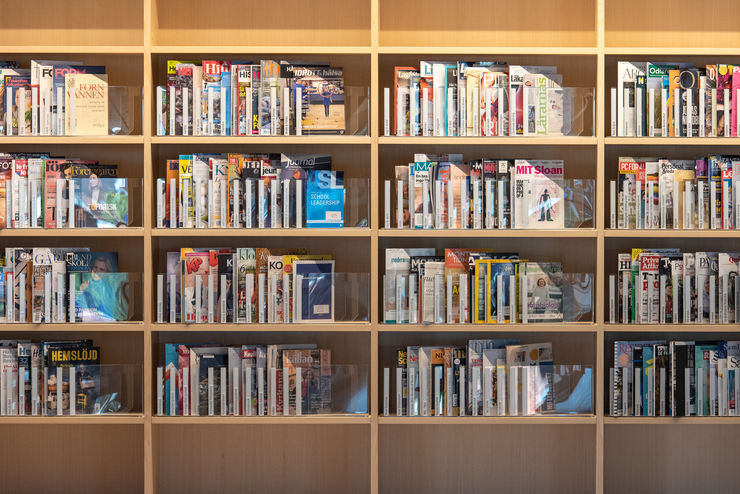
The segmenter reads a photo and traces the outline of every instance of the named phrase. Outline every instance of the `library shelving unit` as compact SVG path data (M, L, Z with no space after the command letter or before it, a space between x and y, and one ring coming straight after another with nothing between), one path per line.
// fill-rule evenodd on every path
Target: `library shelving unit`
M620 155L660 154L675 158L740 149L734 139L609 138L605 95L615 82L617 60L740 60L739 3L715 0L700 4L686 0L578 0L519 2L429 0L423 4L410 0L350 0L332 3L242 0L84 0L75 2L8 0L3 4L0 55L27 65L30 59L75 59L106 65L113 81L143 88L143 119L136 135L96 137L0 137L0 151L46 151L119 162L130 177L144 178L144 213L140 227L111 230L0 231L0 246L88 246L121 252L122 270L143 272L144 305L138 322L115 324L40 325L20 324L2 327L2 338L93 338L111 361L144 365L141 413L104 417L1 417L0 492L64 491L125 493L268 492L540 492L707 491L734 484L734 447L740 438L737 418L609 418L605 412L611 342L619 338L656 337L738 338L738 326L630 326L605 324L605 281L616 269L615 253L634 246L714 247L740 250L735 232L611 231L605 227L606 186ZM369 227L343 230L278 231L158 230L154 228L154 183L164 170L164 161L182 152L277 151L329 152L351 168L351 174L371 181ZM278 137L159 137L154 135L154 87L164 82L164 65L167 59L270 58L325 60L343 68L348 85L370 87L370 123L368 136ZM315 252L332 252L340 265L370 274L369 322L310 325L228 325L197 326L154 324L154 275L163 270L165 251L184 246L284 246L299 243ZM446 325L383 326L380 317L384 248L403 247L494 247L565 259L596 277L594 323L576 324L488 326ZM415 152L463 152L467 160L487 156L563 159L583 176L597 180L594 228L566 231L398 231L381 229L382 181ZM552 138L407 138L382 136L382 87L391 87L393 66L419 63L421 59L478 59L558 66L567 86L595 88L595 123L593 136ZM313 342L331 347L340 363L369 365L369 414L359 416L297 417L155 417L154 378L164 343L206 342ZM562 351L557 360L594 367L594 415L571 417L383 417L380 410L383 367L392 366L394 347L409 344L449 343L495 336L517 336L525 342L551 341Z

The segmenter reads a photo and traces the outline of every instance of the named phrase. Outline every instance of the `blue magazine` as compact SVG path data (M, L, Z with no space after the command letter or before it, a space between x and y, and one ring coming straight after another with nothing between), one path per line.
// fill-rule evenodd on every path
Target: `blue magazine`
M299 316L299 322L309 323L314 322L330 322L334 320L334 260L294 260L293 265L296 278L301 277L297 295L297 312Z
M306 198L306 228L344 228L344 214L345 192L343 181L343 171L316 170L308 172Z

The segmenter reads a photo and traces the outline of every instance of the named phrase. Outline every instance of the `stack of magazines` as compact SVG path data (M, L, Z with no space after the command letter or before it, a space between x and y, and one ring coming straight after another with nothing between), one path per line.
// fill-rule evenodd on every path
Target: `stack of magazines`
M168 60L167 65L167 86L158 86L156 90L157 135L216 136L345 134L345 94L342 68L332 67L327 63L262 60L257 63L216 60L198 61L182 61Z
M315 344L246 345L229 346L165 344L165 366L157 368L157 414L171 416L261 416L319 414L332 413L332 376L331 349L319 349Z
M637 62L619 61L617 65L617 87L611 87L611 136L686 137L736 137L740 135L737 102L740 97L740 65L710 64L696 68L693 63L649 62Z
M548 323L577 321L591 313L592 301L592 277L585 273L574 281L563 271L561 262L534 262L520 257L518 253L497 253L490 249L445 248L443 255L437 255L434 248L390 248L385 251L386 260L384 282L384 320L386 324L441 324Z
M296 155L292 154L249 154L229 153L180 155L178 160L167 160L167 178L157 180L157 228L303 228L340 228L344 226L345 192L343 171L332 170L332 156L327 154Z
M163 322L167 313L170 323L227 323L322 323L334 321L335 305L334 261L330 255L309 255L306 249L254 248L183 248L178 252L167 252L167 275L157 275L157 322Z
M740 223L740 158L732 156L709 156L693 160L678 160L672 159L620 157L618 167L618 181L611 181L611 228L628 229L735 229Z
M109 322L130 320L133 307L130 273L118 273L118 254L114 252L95 252L85 247L63 247L59 248L8 248L4 250L3 275L0 285L0 313L6 323L22 323Z
M618 274L609 276L609 318L611 323L634 324L732 324L740 321L738 310L740 306L740 278L738 274L739 253L715 252L682 252L676 248L635 248L629 253L618 254Z
M0 62L0 134L10 136L45 135L108 135L108 79L105 66L89 66L80 61L31 60L31 68L18 68L17 62Z
M24 153L0 154L0 228L115 228L129 225L129 179L119 178L117 164L101 164L97 161L52 157L46 154L28 154Z
M0 346L0 416L25 415L65 415L106 413L118 411L116 397L101 395L100 347L94 346L92 340L46 341L34 344L29 340L2 340Z
M408 346L396 349L395 383L391 387L391 368L384 368L384 416L391 413L391 388L395 391L395 416L527 416L547 414L593 413L592 368L578 365L554 365L552 343L540 343L520 344L519 339L469 339L466 346Z
M554 136L571 135L573 116L575 112L573 93L562 87L563 77L554 66L524 66L495 62L454 62L421 61L420 67L398 66L394 68L394 94L390 96L390 88L385 88L385 134L390 135L392 120L394 136ZM390 100L394 101L394 115L390 115Z
M611 416L739 416L737 397L740 392L740 341L657 341L614 341L614 367L610 369Z
M482 159L464 162L461 154L432 155L428 154L415 154L413 163L394 166L395 183L385 180L385 228L438 229L508 229L561 229L591 220L593 180L577 180L564 181L564 162L560 160L521 160Z

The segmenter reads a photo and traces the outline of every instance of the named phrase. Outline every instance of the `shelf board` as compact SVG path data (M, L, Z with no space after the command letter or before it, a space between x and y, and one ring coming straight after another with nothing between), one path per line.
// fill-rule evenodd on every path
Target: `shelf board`
M510 324L502 323L500 324L378 324L379 331L387 333L400 332L458 332L462 333L487 332L520 332L524 333L533 332L546 332L550 333L567 332L572 332L595 333L598 326L594 323L552 323Z
M173 417L165 416L158 416L152 417L152 423L162 425L183 425L187 424L210 425L268 425L272 424L287 425L311 425L334 424L342 425L351 424L370 424L371 420L370 415L340 415L316 415L294 416L189 416L177 416Z
M248 323L228 323L222 324L218 323L188 324L177 323L173 324L167 323L152 323L152 330L159 332L198 332L202 331L211 332L307 332L315 333L322 332L368 332L372 329L370 323L366 322L336 322L334 323L310 324L304 323L278 324L256 323L246 324Z
M682 57L689 56L709 55L718 56L735 56L740 55L740 47L684 47L680 48L674 47L627 47L616 46L612 47L604 47L605 55L634 55L647 56L674 55Z
M371 54L371 46L322 46L300 45L202 45L156 45L151 47L151 52L157 54L274 54L278 53L282 54Z
M124 228L73 228L51 229L32 228L14 229L0 229L0 237L100 237L144 237L144 227L126 227Z
M0 425L58 425L63 426L84 424L88 425L93 424L102 424L107 425L120 424L144 424L144 418L142 414L112 414L90 415L87 414L71 416L67 415L59 417L55 416L6 416L0 417Z
M348 145L371 144L371 136L347 136L338 135L334 136L155 136L151 137L152 144L263 144L301 144L324 145L337 144Z
M12 46L2 46L3 53L14 54L18 53L51 54L59 53L82 54L144 54L144 47L141 45L16 45Z
M0 145L7 144L19 145L26 144L51 144L56 145L61 144L78 145L82 144L99 145L128 144L143 144L145 141L143 136L131 135L109 135L107 136L0 136Z
M579 47L533 46L529 47L511 46L435 46L428 47L422 46L381 46L377 48L379 54L416 54L423 55L434 54L489 55L544 55L548 54L553 55L596 55L598 51L597 47Z
M604 326L604 332L640 332L644 333L651 332L678 333L699 333L704 332L711 333L734 332L740 332L740 325L736 324L614 324L606 323Z
M670 238L738 238L740 234L737 230L713 230L709 229L703 230L690 229L686 230L682 229L641 229L643 230L631 229L618 230L612 229L605 229L604 236L608 238Z
M638 145L651 146L658 145L673 146L677 145L686 146L728 145L731 146L736 145L740 146L740 139L736 137L637 137L605 137L605 145Z
M549 146L560 145L564 146L569 145L589 145L593 146L597 144L597 137L591 137L571 136L553 137L520 136L518 137L454 137L408 136L381 136L379 139L379 144L384 145L397 145L401 144L428 145L448 144L453 145L538 145Z
M260 229L256 228L249 229L243 228L205 228L201 229L191 228L177 228L173 229L163 228L156 228L152 230L152 237L369 237L371 234L371 229L367 228L304 228L300 229L292 228L288 229L278 228L273 229L269 228Z
M490 238L527 238L531 237L544 238L597 238L597 230L592 228L556 230L506 229L416 229L380 229L377 236L384 237L422 237L426 238L457 237Z
M692 416L690 417L604 417L604 424L607 425L719 425L735 425L740 424L740 417L736 416L726 417L700 417Z
M129 322L105 323L45 323L41 324L33 323L3 323L3 331L7 333L14 331L59 332L65 331L72 332L129 332L144 331L145 327L143 321L133 321Z
M563 416L540 416L518 417L499 417L467 416L459 417L455 416L451 417L406 417L382 416L378 418L378 423L382 425L438 425L442 424L447 425L583 425L596 424L597 420L594 415L580 416L565 415Z

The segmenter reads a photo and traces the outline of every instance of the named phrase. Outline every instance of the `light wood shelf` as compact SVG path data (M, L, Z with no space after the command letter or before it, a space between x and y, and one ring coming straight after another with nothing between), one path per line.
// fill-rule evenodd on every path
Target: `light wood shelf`
M612 324L606 323L604 326L604 332L625 332L648 333L654 332L663 333L723 333L740 332L740 325L736 324Z
M442 137L420 136L382 136L377 139L380 145L437 145L441 144L453 146L468 145L482 145L495 146L499 145L538 146L569 146L573 145L586 146L595 146L597 143L597 137L566 136L562 137L531 137L527 136L513 137Z
M614 339L653 333L670 338L727 335L740 340L740 325L613 325L605 322L605 281L615 261L606 254L610 245L652 239L665 245L678 238L682 246L705 239L727 245L740 238L734 230L612 230L605 227L608 181L617 153L662 150L680 156L740 146L740 138L607 138L608 86L616 59L740 59L740 32L735 26L740 4L714 0L703 6L684 0L641 1L569 0L562 2L452 4L444 0L430 0L423 9L410 0L351 0L322 9L293 0L266 3L225 0L210 4L195 0L105 0L88 9L84 3L12 0L0 37L7 59L56 58L80 53L89 63L104 63L143 87L143 135L86 137L0 137L2 151L34 151L34 146L61 154L101 155L113 163L120 154L135 177L144 179L144 212L154 211L154 184L164 157L186 152L245 149L332 151L370 180L368 228L326 229L156 229L153 214L144 214L142 226L112 230L4 230L5 246L34 243L74 246L83 239L91 246L117 247L141 267L144 281L143 321L111 324L4 324L4 335L95 333L144 366L143 413L110 416L0 417L12 454L0 457L8 472L0 491L41 491L53 482L90 486L88 492L105 490L116 480L117 492L182 493L237 491L248 484L261 492L301 492L307 484L325 492L381 493L403 491L484 491L494 484L503 492L534 491L617 493L647 484L657 491L688 491L688 472L703 483L692 490L719 490L733 471L733 452L740 435L740 417L610 418L605 410L608 344ZM180 242L231 245L261 240L271 245L289 245L293 238L350 260L357 246L364 257L356 264L370 273L369 322L310 324L155 324L153 286L160 254ZM266 56L341 60L346 72L371 88L369 136L306 136L192 137L154 135L154 87L162 82L161 64L170 56L191 58ZM156 417L153 369L162 359L162 341L250 340L250 333L269 334L279 341L320 339L366 359L361 364L369 366L369 415L358 416L248 417ZM484 325L385 325L381 323L383 248L405 246L505 246L572 259L595 272L595 317L593 323ZM388 350L398 341L439 342L483 337L487 333L521 335L522 340L562 343L572 355L585 354L586 365L593 367L594 414L589 416L537 417L380 417L382 385L381 365L389 361ZM561 157L596 181L593 228L562 230L388 230L381 228L384 172L397 161L429 149L480 156ZM512 63L559 65L570 85L595 87L596 102L593 137L382 137L382 88L389 86L391 67L430 58L507 60ZM36 464L40 440L56 451L71 442L83 451L80 461L101 466L97 473L73 472L55 457L41 458L50 474L28 483L28 465ZM721 445L701 459L683 462L685 444L695 444L697 434ZM677 485L654 474L672 469L669 463L682 464L671 477L684 481ZM315 454L294 457L297 444L311 444ZM54 18L54 27L38 29L38 18ZM654 443L681 445L656 453ZM641 484L625 485L624 471ZM543 471L529 468L538 461L547 466ZM106 451L112 439L121 451ZM245 32L245 19L257 20Z
M677 56L681 57L696 56L740 56L740 46L736 47L706 47L688 46L684 45L680 47L646 47L642 46L636 47L621 47L619 46L605 47L605 55L642 56Z
M119 145L123 144L138 145L144 144L145 140L144 136L130 135L109 135L107 136L0 136L0 145L6 144L21 145L41 145L50 144L57 145L61 144L70 145Z
M565 238L596 238L598 233L597 229L585 228L581 229L577 228L562 230L538 230L516 229L462 229L458 230L438 229L381 229L377 232L379 237L402 238L410 237L411 238L458 238L462 237L471 238L550 238L554 237Z
M229 144L233 145L240 144L251 144L264 145L268 144L289 145L295 144L306 145L368 145L372 142L370 136L225 136L221 137L205 136L153 136L151 139L152 144L178 144L182 145L211 144Z
M176 228L172 229L164 228L156 228L152 229L152 236L155 237L329 237L333 238L346 237L371 237L371 230L368 228L349 228L326 229L328 228L303 228L299 229L267 228L262 229L258 228L247 229L245 228L234 229L226 228Z
M596 425L597 421L596 417L592 415L590 416L563 416L495 417L476 416L450 417L406 417L384 416L378 417L379 425L392 425L396 426L415 425L489 425L525 425L529 426L538 425Z
M12 323L3 325L3 331L10 332L24 332L28 331L35 332L68 332L72 333L77 332L140 332L145 331L146 327L144 322L140 321L131 321L127 322L105 323L46 323L42 324L28 323Z
M144 47L140 45L43 45L7 45L2 47L2 52L9 54L25 54L29 53L46 54L55 54L59 53L64 54L144 54Z
M710 230L712 229L700 230L666 229L642 229L638 230L628 229L623 230L615 229L605 229L604 236L608 238L704 238L740 238L740 233L736 230Z
M369 55L371 52L371 46L329 46L293 45L277 45L273 46L269 45L195 45L191 46L187 45L161 46L151 46L151 53L162 54L202 54L206 55L219 54L240 54L244 55L255 54L346 54L350 55L357 54L364 54Z
M494 333L499 332L512 333L569 333L573 332L594 333L599 329L595 323L552 323L510 324L502 323L500 324L378 324L378 331L385 333L416 332L429 333L459 332L463 334L470 333Z
M24 238L31 237L48 237L52 236L61 238L66 237L143 237L145 233L143 227L127 227L123 228L112 228L108 229L88 228L73 228L51 229L32 228L6 229L0 229L0 237L20 237Z
M313 333L329 331L330 332L345 332L368 333L373 329L370 323L335 322L337 323L315 324L298 323L288 324L278 324L256 323L251 324L221 323L188 324L172 323L154 323L151 331L162 332L246 332L283 332L287 333L296 332L302 332Z
M598 51L596 47L546 46L534 46L530 47L522 46L435 46L378 46L378 53L382 55L388 54L393 55L404 55L408 54L419 55L437 54L442 55L446 54L453 55L540 55L546 54L559 55L597 55Z
M180 425L187 424L210 425L364 425L369 425L371 421L370 415L316 415L310 416L305 416L198 416L174 417L156 416L152 417L152 423L158 425Z
M668 425L704 425L708 426L715 425L724 425L737 426L740 422L740 417L714 417L710 416L704 417L693 417L604 417L604 425L634 426L639 425L655 426Z
M740 145L740 138L734 137L605 137L605 143L610 146L709 146L731 146Z
M27 426L52 425L65 427L75 425L143 425L145 421L144 414L131 414L124 413L120 414L115 414L60 416L6 416L0 417L0 425Z

